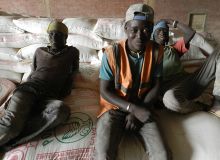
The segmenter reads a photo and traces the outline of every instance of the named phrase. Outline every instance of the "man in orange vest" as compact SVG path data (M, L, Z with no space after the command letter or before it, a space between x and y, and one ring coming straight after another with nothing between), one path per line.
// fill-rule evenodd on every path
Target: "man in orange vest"
M117 155L117 151L121 138L125 132L132 134L134 133L142 136L143 143L150 160L165 160L169 159L158 128L156 123L153 118L151 111L153 108L153 103L157 98L159 91L162 72L162 67L163 47L154 43L150 39L153 27L154 10L149 6L144 4L133 4L127 9L124 29L127 36L127 40L123 40L113 45L106 48L102 60L102 64L100 70L100 101L101 109L99 115L98 115L96 144L96 160L115 160Z

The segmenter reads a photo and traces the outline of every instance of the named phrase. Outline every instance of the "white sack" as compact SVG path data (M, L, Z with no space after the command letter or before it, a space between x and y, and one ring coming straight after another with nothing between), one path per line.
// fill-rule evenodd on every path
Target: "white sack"
M73 35L68 35L67 41L67 45L72 46L70 45L75 46L83 46L94 49L98 50L108 45L108 42L106 41L98 41L91 38L85 36L72 34Z
M99 71L100 65L94 65L87 63L80 63L79 68L79 74L75 75L73 81L73 87L76 88L86 88L94 90L99 91Z
M0 16L0 33L22 33L25 31L15 25L13 22L13 19L17 17L9 16Z
M13 20L13 23L20 28L28 32L32 33L43 34L47 34L47 30L48 26L53 20L52 18L19 18L21 19Z
M188 114L179 114L172 112L168 112L164 110L157 115L160 117L159 122L165 138L172 152L172 156L173 160L220 160L220 154L219 150L220 146L219 134L220 130L220 118L216 117L209 113L205 112L196 112Z
M4 70L0 69L0 78L5 78L11 81L16 83L20 83L22 78L23 73L22 75L22 73L12 72L14 71Z
M126 37L126 35L124 31L124 19L120 18L101 18L99 19L98 19L97 23L94 29L94 32L98 34L100 36L104 38L114 40L125 39Z
M4 33L0 33L0 47L3 48L7 47L12 48L20 48L25 47L32 44L45 43L49 43L49 40L48 35L31 34L29 33L18 34Z
M31 70L31 63L29 62L19 61L21 62L4 61L0 61L0 70L6 70L15 72L22 73L30 72Z
M92 49L87 47L77 46L73 46L75 47L79 50L80 56L80 62L91 62L97 60L98 60L98 55L96 50L94 49Z
M103 40L97 35L97 34L93 32L94 27L97 21L97 19L85 18L67 18L63 20L63 22L68 28L68 33L78 34L86 36L99 41Z
M41 47L45 47L48 45L46 44L35 44L31 45L24 47L19 50L17 54L18 54L19 57L23 59L27 59L32 60L35 52L37 48Z
M11 48L0 48L0 60L13 61L17 62L21 60L21 57L20 59L18 55L17 54L17 50L19 49Z

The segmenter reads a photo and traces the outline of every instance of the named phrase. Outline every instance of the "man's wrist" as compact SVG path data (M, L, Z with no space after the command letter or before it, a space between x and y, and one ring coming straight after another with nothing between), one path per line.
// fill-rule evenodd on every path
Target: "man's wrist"
M176 28L178 23L178 21L174 20L172 24L173 28Z

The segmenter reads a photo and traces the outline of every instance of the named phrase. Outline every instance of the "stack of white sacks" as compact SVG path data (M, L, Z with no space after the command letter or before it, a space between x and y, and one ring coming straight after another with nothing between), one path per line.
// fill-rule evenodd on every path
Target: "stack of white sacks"
M0 78L5 78L13 82L18 83L25 81L31 70L31 64L33 56L35 52L38 47L43 47L47 46L49 42L47 33L46 31L49 24L54 19L48 18L38 18L22 17L4 16L0 16ZM80 52L80 64L84 62L94 64L100 64L100 59L97 52L114 40L125 38L125 35L123 31L123 19L113 19L109 18L101 19L79 18L67 18L63 19L63 23L67 25L69 32L67 41L67 45L71 45L77 47Z
M7 16L0 16L0 78L5 78L17 83L25 81L31 70L31 62L36 49L39 47L43 47L47 46L49 42L47 32L47 28L49 24L54 19L48 18L19 17ZM101 49L114 41L121 39L126 38L123 25L125 21L121 18L100 18L96 19L86 18L67 18L63 19L63 23L68 27L69 33L67 41L67 45L71 45L77 47L80 51L80 62L83 63L84 62L94 64L99 64L102 56L102 51ZM195 54L189 57L190 54L186 54L189 55L183 59L195 58ZM197 57L202 54L196 54L197 58L201 59L205 57Z

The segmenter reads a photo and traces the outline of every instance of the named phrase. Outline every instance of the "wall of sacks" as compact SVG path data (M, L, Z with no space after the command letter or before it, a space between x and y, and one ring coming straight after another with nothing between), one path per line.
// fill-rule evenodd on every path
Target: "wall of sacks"
M6 16L0 16L0 78L6 78L16 83L20 83L26 79L31 70L31 62L36 49L39 47L44 47L49 45L48 35L46 31L49 24L54 19L48 18L33 18ZM67 45L72 45L78 48L80 52L80 63L101 63L98 55L98 51L109 44L119 39L125 38L123 27L124 20L121 18L115 18L117 19L109 18L96 19L86 18L67 18L62 20L64 24L68 26L69 33L67 41Z

